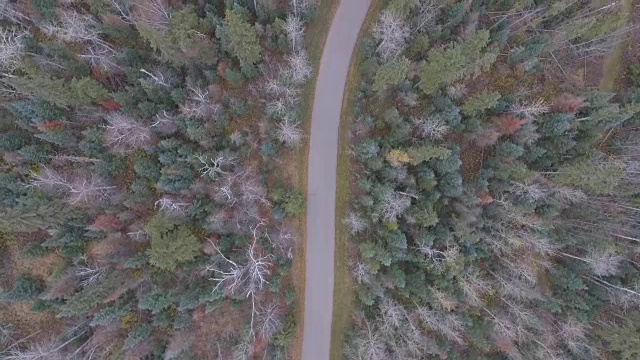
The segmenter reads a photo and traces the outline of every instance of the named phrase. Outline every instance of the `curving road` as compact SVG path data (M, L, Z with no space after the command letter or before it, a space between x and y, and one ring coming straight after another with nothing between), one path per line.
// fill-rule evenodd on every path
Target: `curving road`
M336 170L337 166L338 134L344 89L351 58L360 29L370 4L370 0L341 0L335 15L324 48L315 90L315 98L313 106L308 174L306 269L306 279L302 360L329 360L331 333L334 275Z

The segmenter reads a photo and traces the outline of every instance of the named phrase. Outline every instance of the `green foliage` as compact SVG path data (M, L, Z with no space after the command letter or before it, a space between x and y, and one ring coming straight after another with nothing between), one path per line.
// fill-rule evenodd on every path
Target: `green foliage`
M306 201L304 193L287 188L281 185L277 185L271 195L274 205L274 209L273 211L277 218L284 216L294 218L302 215L306 210Z
M73 79L67 83L64 79L57 79L41 73L37 73L29 76L15 77L6 80L19 91L38 97L60 107L66 108L74 106L89 105L105 99L109 96L105 88L96 81L90 78Z
M609 350L616 354L616 358L623 360L630 360L640 358L640 337L637 336L640 331L640 312L636 311L632 311L631 313L625 315L624 319L621 319L621 324L616 324L610 327L605 331L602 331L602 335L608 343Z
M141 309L150 310L154 315L159 313L173 304L174 300L173 298L166 290L158 288L154 290L148 294L140 298L139 307Z
M120 319L124 316L130 313L131 309L122 302L117 302L103 308L97 313L93 317L91 322L91 326L98 326L107 325L115 321Z
M400 57L391 62L386 63L379 68L375 75L373 89L378 92L382 91L389 85L397 85L404 79L409 68L410 62L406 57Z
M20 274L16 279L13 288L8 295L9 299L16 301L28 300L40 294L44 289L44 282L40 279L39 279L27 274Z
M409 157L411 165L417 165L423 162L427 162L433 159L442 160L446 159L449 156L450 152L449 150L443 147L433 146L422 146L420 147L412 147L407 149L407 153Z
M559 168L556 178L558 182L567 186L576 186L587 192L595 194L612 195L621 190L620 187L624 172L621 164L612 161L594 164L587 162L581 162L565 165Z
M163 215L157 214L147 224L146 229L151 239L151 247L148 251L149 261L152 265L164 270L173 271L181 264L193 260L200 252L202 246L200 242L187 226Z
M129 349L150 337L152 332L152 327L148 324L139 324L130 331L127 336L124 343L124 349Z
M230 50L237 58L250 64L255 64L261 59L261 51L256 32L255 27L244 20L240 12L236 9L227 9L225 14L223 32L221 36L227 40Z
M50 19L54 18L56 13L57 1L55 0L32 0L31 3L33 7L43 18Z
M62 224L67 220L70 214L70 209L61 203L53 203L33 204L28 204L20 205L10 208L0 208L0 231L11 232L32 232L44 229L52 228Z
M501 97L500 93L495 92L491 92L485 89L482 93L477 94L466 100L461 108L463 113L468 116L473 116L487 109L495 107L498 103L498 101Z

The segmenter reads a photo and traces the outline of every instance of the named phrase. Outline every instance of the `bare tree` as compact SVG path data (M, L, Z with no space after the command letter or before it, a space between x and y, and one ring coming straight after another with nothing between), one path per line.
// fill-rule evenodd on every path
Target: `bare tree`
M92 17L80 14L72 10L64 10L58 14L59 22L47 22L41 26L42 31L51 36L65 42L81 42L102 43L106 46L108 46L107 42L102 41L99 36L100 32L98 24Z
M377 22L373 28L372 31L374 38L378 41L378 45L376 51L384 61L390 61L399 55L404 49L409 38L410 32L408 27L401 18L390 10L383 10L380 14Z
M180 110L182 114L188 117L193 117L205 119L220 112L223 108L219 105L212 102L207 90L203 90L198 87L189 86L190 95L185 103L180 105Z
M359 261L353 261L350 266L351 274L355 281L359 284L369 284L373 277L371 273L365 264Z
M77 175L70 180L66 177L61 175L56 171L41 165L41 170L38 172L32 172L32 178L28 186L35 186L48 191L53 191L62 194L68 195L67 201L72 205L80 203L91 204L97 201L104 201L109 199L113 191L117 187L106 184L105 181L94 174L88 175Z
M463 334L464 328L462 321L453 313L445 311L430 310L424 307L417 306L415 311L418 318L427 326L433 330L439 332L450 340L460 344L464 344Z
M281 308L275 303L270 303L265 306L261 305L259 308L257 315L257 321L258 333L263 337L267 339L271 338L274 335L282 328L283 324L283 313Z
M141 147L148 145L152 137L149 127L141 123L137 120L120 112L111 112L106 117L107 125L105 125L106 131L106 136L107 144L114 147L116 151L128 152Z
M520 183L512 181L509 191L513 194L517 196L526 198L530 200L537 201L543 199L547 193L547 189L541 185L534 182L528 183Z
M517 116L521 117L530 121L535 120L538 116L548 112L551 109L545 103L543 99L538 99L537 101L525 103L518 102L514 103L511 107L510 112Z
M382 199L380 206L380 216L386 221L390 221L395 222L399 216L403 214L405 210L409 208L411 204L411 200L409 196L403 193L396 191L388 191Z
M349 231L352 235L359 233L365 230L368 226L367 221L359 214L355 212L351 211L347 215L343 222L347 227Z
M191 206L191 204L169 196L165 195L155 202L155 208L159 209L169 215L178 216L184 215L188 211Z
M304 27L303 23L298 16L289 14L285 22L284 27L285 32L286 32L292 47L292 52L295 53L302 44L304 32Z
M118 52L103 42L96 42L98 43L89 44L85 49L83 53L78 56L88 61L91 66L100 68L106 71L122 70L121 66L117 64L117 60L122 54Z
M450 128L446 124L442 116L436 115L427 117L425 116L419 117L415 117L412 119L415 129L417 135L423 138L430 138L436 140L440 140L449 132Z
M311 77L312 73L312 69L309 63L307 54L305 50L300 50L295 52L287 57L288 66L286 72L287 77L289 78L294 85L302 85Z
M440 8L444 6L446 3L441 1L435 0L421 0L419 2L418 9L415 13L413 21L413 29L418 32L423 30L427 28L433 24L437 18Z
M489 282L481 277L477 272L469 272L459 279L458 284L462 290L466 297L469 302L475 306L479 306L483 304L482 296L491 290L491 286Z
M20 58L24 52L24 46L22 39L26 34L26 32L14 29L13 28L9 29L0 28L0 69L10 72L14 70L19 63Z
M277 123L276 135L278 139L286 146L291 147L296 147L300 145L304 136L303 131L298 128L298 123L294 124L286 120Z
M215 180L218 175L228 174L229 168L235 165L236 161L235 157L225 156L219 156L213 159L206 160L205 156L201 155L195 157L204 165L199 169L201 176L205 177L205 176Z
M385 360L389 359L389 354L387 350L383 336L377 328L373 326L366 320L364 320L365 326L361 331L359 335L352 343L348 344L345 353L348 360Z
M228 294L241 295L251 299L252 305L251 328L251 335L255 335L254 323L255 317L258 313L256 307L255 298L258 292L268 283L267 279L270 275L273 264L273 255L263 253L263 249L260 249L257 244L258 240L261 236L259 228L265 224L259 222L252 230L254 238L252 243L249 246L245 254L245 258L246 264L237 263L224 255L215 245L210 239L210 241L222 259L222 266L212 265L207 267L208 271L213 271L215 274L212 280L218 282L213 292L222 287ZM220 267L226 268L222 271Z
M106 271L106 269L98 267L88 265L86 257L82 256L78 265L74 268L74 272L76 277L79 281L79 285L83 288L91 284L96 282L102 278Z

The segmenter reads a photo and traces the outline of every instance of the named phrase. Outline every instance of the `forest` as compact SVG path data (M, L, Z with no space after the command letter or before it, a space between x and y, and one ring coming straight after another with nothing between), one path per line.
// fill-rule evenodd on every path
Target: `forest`
M298 297L290 275L295 248L300 236L294 221L305 213L305 195L283 174L304 143L301 102L303 87L314 73L304 46L305 27L316 17L317 4L310 0L275 1L63 0L0 1L0 348L0 358L13 360L122 359L287 359L297 327L295 312Z
M364 32L358 48L354 100L348 105L350 170L350 207L341 221L349 232L349 270L355 289L355 306L343 353L347 360L428 359L527 359L556 360L613 359L628 360L640 358L640 317L639 190L640 60L638 56L637 7L632 1L550 0L471 0L467 1L393 0L373 2L380 8ZM613 89L600 89L606 57L621 51L625 53L621 79Z

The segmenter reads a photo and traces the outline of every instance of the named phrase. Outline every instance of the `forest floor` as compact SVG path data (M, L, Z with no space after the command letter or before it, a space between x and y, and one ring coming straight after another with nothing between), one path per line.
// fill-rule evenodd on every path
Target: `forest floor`
M350 64L343 100L339 133L339 142L337 168L335 236L334 283L330 360L339 360L343 358L343 350L346 334L351 322L354 303L354 290L349 268L348 250L349 246L348 242L349 236L348 230L342 221L347 213L352 192L355 188L351 170L351 158L349 150L350 140L349 132L351 117L351 105L354 101L361 78L358 66L361 60L360 48L356 45ZM357 43L365 36L376 19L383 2L379 0L373 0L360 31Z
M604 91L613 92L621 88L623 84L621 82L626 67L625 58L626 49L633 46L639 38L637 28L628 39L619 43L614 49L614 50L607 58L604 65L604 72L600 84L600 89ZM640 8L634 4L635 0L622 0L621 16L624 18L626 23L637 24L638 16Z
M305 32L305 45L313 71L313 76L305 86L302 98L302 123L304 131L308 139L310 134L312 109L315 92L315 86L323 48L336 10L339 3L339 0L321 0L316 18L307 28ZM299 238L295 251L291 274L296 293L296 301L297 305L296 312L296 335L291 345L290 353L293 359L301 359L304 322L305 263L306 235L306 215L298 218L295 225L299 234ZM306 193L307 185L309 142L307 141L306 146L291 153L289 159L284 159L283 164L289 165L284 174L289 185L294 186L296 190Z

